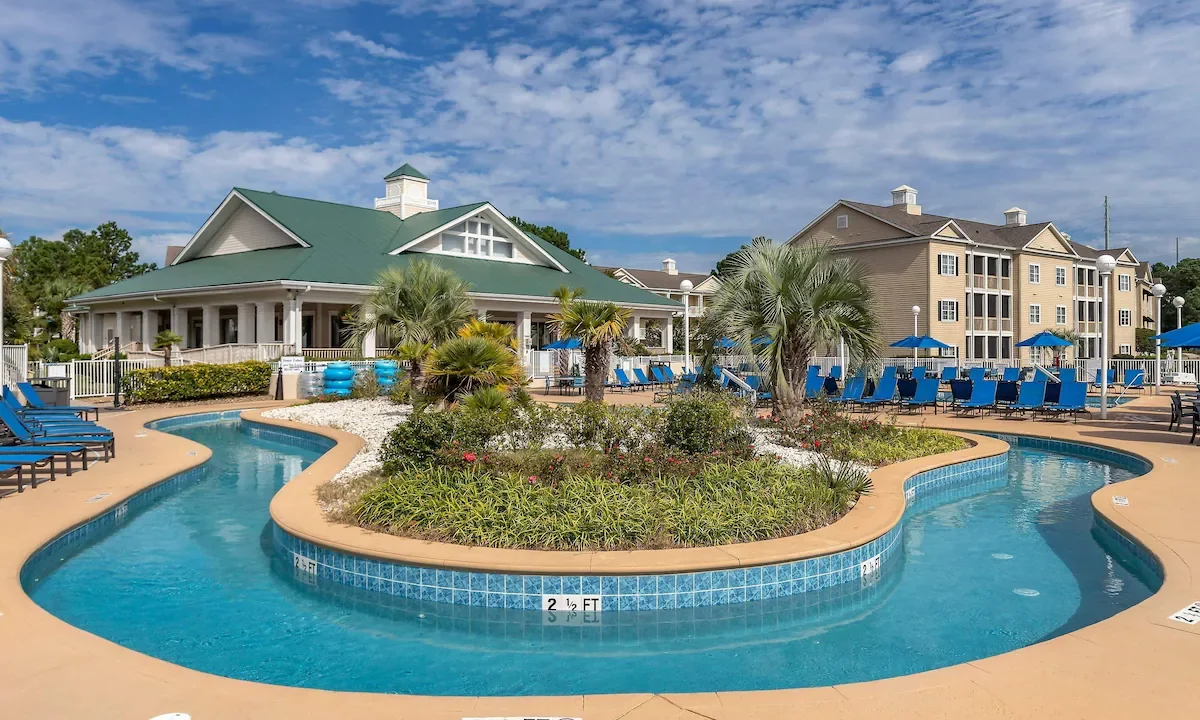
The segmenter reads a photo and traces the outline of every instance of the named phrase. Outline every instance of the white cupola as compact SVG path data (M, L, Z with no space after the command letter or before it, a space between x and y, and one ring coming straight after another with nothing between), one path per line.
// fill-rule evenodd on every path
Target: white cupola
M430 179L410 164L406 163L385 177L386 192L384 197L375 199L375 209L390 212L404 219L419 213L438 209L439 205L437 200L429 199L427 190Z
M1006 226L1023 226L1027 224L1027 214L1025 210L1014 206L1004 212Z
M900 208L909 214L914 215L921 215L921 208L917 203L917 190L907 185L901 185L891 191L892 197L892 206Z

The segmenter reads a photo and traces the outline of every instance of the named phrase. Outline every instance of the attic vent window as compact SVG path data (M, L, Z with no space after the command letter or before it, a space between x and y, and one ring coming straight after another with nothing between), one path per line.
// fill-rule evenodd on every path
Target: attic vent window
M848 215L845 214L836 216L836 229L848 229L849 219Z

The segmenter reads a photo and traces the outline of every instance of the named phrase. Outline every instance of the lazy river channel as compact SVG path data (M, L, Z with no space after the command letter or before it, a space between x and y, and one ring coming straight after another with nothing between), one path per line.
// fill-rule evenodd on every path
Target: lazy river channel
M214 457L188 478L134 504L117 519L47 547L32 558L21 573L25 588L38 604L69 623L127 647L189 668L246 680L323 689L441 695L528 695L776 689L863 681L917 672L1002 653L1102 620L1147 598L1160 584L1155 571L1097 527L1088 496L1099 487L1146 472L1141 460L1077 449L1049 450L1014 441L1006 467L967 491L946 491L918 499L904 517L903 549L875 579L784 598L681 610L605 613L590 624L552 624L542 612L450 605L395 597L302 576L274 548L268 505L278 488L320 455L318 447L253 438L236 414L207 414L159 428L209 446Z

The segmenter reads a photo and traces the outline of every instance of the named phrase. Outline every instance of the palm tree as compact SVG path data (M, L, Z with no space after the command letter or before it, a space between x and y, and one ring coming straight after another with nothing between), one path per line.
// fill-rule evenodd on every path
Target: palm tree
M834 256L825 244L777 244L767 238L757 238L729 258L729 271L710 308L718 330L735 341L745 355L754 355L768 377L777 403L787 403L804 396L795 389L803 381L804 371L811 357L822 348L835 346L843 339L850 357L858 362L874 358L878 354L877 321L873 306L873 294L860 264ZM769 342L752 343L761 337Z
M432 347L457 336L458 331L473 315L473 305L468 293L470 286L452 272L425 259L416 259L403 267L386 269L378 275L373 290L348 316L349 326L345 347L358 348L372 332L409 363L413 385L418 383L422 365Z
M172 330L168 329L160 332L154 337L152 347L155 349L161 349L164 353L164 361L166 366L171 366L171 355L173 346L182 342L183 338Z
M631 312L610 302L579 300L580 292L560 299L561 307L559 312L551 315L552 325L559 337L578 337L582 343L584 354L585 396L588 401L603 402L604 382L609 366L609 353L613 344L621 337L631 317Z
M489 338L501 345L516 350L517 344L513 326L495 322L490 322L483 318L472 318L458 330L458 337L484 337Z
M439 385L439 392L449 400L482 387L494 387L503 391L522 382L523 370L515 351L487 337L472 336L453 338L442 343L433 349L425 363L425 373L429 376L431 383Z
M57 332L60 337L75 340L75 328L74 317L65 309L67 299L91 290L90 286L74 278L60 276L48 280L45 285L45 312L57 322Z

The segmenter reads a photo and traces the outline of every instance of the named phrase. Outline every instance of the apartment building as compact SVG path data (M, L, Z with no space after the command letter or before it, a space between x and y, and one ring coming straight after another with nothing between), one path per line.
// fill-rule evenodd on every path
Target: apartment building
M690 317L698 317L704 313L706 301L712 297L720 286L720 280L710 273L682 273L677 270L676 261L670 257L662 261L661 270L649 270L633 268L594 266L598 270L610 275L616 279L668 299L684 302L684 295L680 288L680 284L684 279L693 283L693 288L688 294L687 301Z
M916 317L917 334L927 334L951 346L943 355L969 359L1028 363L1043 360L1040 351L1014 347L1017 342L1043 330L1066 330L1079 335L1078 358L1100 357L1101 319L1108 313L1110 354L1134 352L1136 327L1154 327L1157 306L1149 289L1153 283L1148 263L1140 263L1129 248L1098 250L1074 241L1051 222L1029 223L1026 211L1015 206L1003 212L1003 225L923 213L914 188L904 185L893 190L890 206L840 200L795 234L788 242L820 242L864 264L876 293L885 345L914 333L914 306L921 308ZM1110 304L1104 304L1095 260L1106 252L1118 260L1111 279Z

